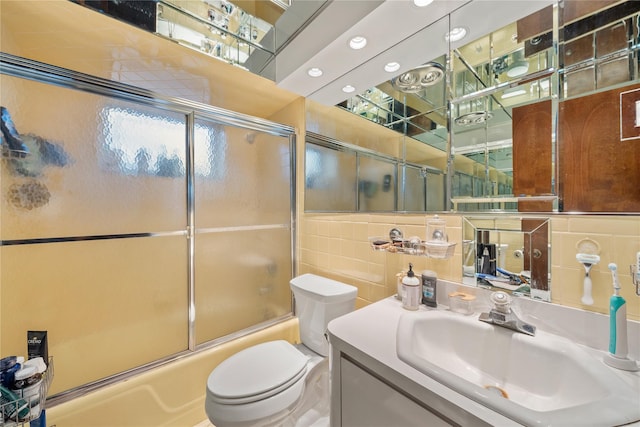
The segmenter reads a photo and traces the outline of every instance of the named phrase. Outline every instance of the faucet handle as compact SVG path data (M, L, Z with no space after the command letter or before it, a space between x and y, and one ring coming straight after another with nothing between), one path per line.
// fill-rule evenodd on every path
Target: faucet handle
M490 299L493 304L494 304L495 310L499 311L499 312L507 314L511 312L510 307L511 302L511 298L506 292L500 291L496 291L491 294Z

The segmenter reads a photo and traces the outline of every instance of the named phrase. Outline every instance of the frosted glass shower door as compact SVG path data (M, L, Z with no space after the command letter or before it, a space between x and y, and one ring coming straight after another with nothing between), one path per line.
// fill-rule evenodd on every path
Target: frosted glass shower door
M288 284L292 271L291 217L291 154L289 137L279 136L253 130L224 125L200 118L195 123L194 141L195 253L195 321L196 343L201 344L273 319L291 312L291 296Z
M13 123L14 137L28 148L29 154L21 157L4 152L0 163L0 346L4 354L24 355L26 350L26 330L48 330L49 354L55 358L56 375L50 394L63 392L137 368L188 350L188 257L186 193L186 115L138 103L3 75L0 79L4 123Z

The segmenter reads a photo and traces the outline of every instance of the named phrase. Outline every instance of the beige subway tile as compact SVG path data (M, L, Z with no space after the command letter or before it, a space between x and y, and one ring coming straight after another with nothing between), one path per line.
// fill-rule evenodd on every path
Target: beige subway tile
M635 261L636 252L640 252L640 236L618 236L613 236L613 247L612 252L613 262L617 263L619 270L629 271L628 265L633 264Z
M317 240L318 250L319 253L329 253L329 238L324 236L318 236Z
M389 296L388 291L388 289L384 286L375 285L371 285L370 297L372 302L379 301Z
M353 224L352 237L355 240L363 241L367 241L369 236L368 233L369 228L368 227L368 223L355 222L351 224Z
M360 255L356 249L359 243L352 241L354 240L341 239L340 254L345 257L352 258L358 258Z
M367 235L368 237L379 236L387 238L389 235L389 230L396 226L388 223L370 223L368 226Z
M427 224L424 215L414 215L408 214L406 215L398 215L394 217L394 221L398 224L402 224L403 226L407 226L411 225L423 227Z
M318 223L316 220L312 219L308 219L304 221L304 231L306 234L317 235L318 233Z
M325 220L321 220L323 221L318 221L318 235L321 236L328 236L330 235L329 230L329 222Z
M393 215L383 214L372 214L370 215L369 216L369 223L372 224L393 224L395 223L395 219Z
M329 240L329 252L332 254L341 255L342 239L338 238L330 237Z
M313 250L303 249L300 252L300 256L299 261L303 263L306 263L312 265L318 264L317 263L318 252Z
M343 222L339 221L330 221L328 224L328 232L330 237L341 237L342 235L342 226Z
M577 216L569 218L569 231L574 233L595 234L603 234L636 235L640 233L640 229L638 216L615 216L611 217L599 216Z
M344 221L346 222L338 223L338 224L340 228L337 232L337 233L342 239L346 239L353 240L354 238L354 223L349 221Z
M399 227L403 233L405 239L408 239L412 237L417 237L421 240L425 240L425 236L426 230L424 226L407 225L403 225Z
M330 265L329 262L329 255L325 252L319 252L317 258L316 264L319 269L328 269Z
M568 228L569 218L567 217L563 217L555 216L551 218L551 228L552 232L569 232Z

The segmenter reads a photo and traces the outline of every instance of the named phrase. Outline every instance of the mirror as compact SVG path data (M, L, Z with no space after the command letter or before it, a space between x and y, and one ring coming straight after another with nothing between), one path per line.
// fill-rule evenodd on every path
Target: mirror
M570 211L593 212L640 212L640 192L632 185L640 180L640 171L631 164L640 154L640 144L621 144L628 137L618 138L621 119L629 123L630 139L640 139L640 129L634 126L635 103L629 101L625 119L616 101L624 91L629 99L638 99L639 6L635 1L602 2L562 0L557 3L541 2L543 9L475 34L480 37L450 43L448 53L423 62L416 69L437 63L445 65L445 79L418 93L406 94L393 88L393 79L354 96L337 107L402 135L402 147L393 155L399 160L397 211L450 210L457 212L553 212ZM444 205L412 203L416 193L404 186L420 168L432 168L442 172ZM450 14L448 28L468 25L474 18L471 7L481 7L473 1ZM607 173L591 174L600 158L618 158L608 164ZM585 111L575 107L586 105L603 106L597 111ZM501 10L512 4L523 8L520 2L501 2ZM613 195L609 195L611 187L610 176L616 176ZM595 142L610 138L604 149ZM376 151L375 144L368 146L359 140L358 144ZM423 44L436 40L431 33ZM585 121L586 114L600 119ZM605 100L599 96L613 90ZM412 170L402 162L418 168Z
M452 190L452 201L457 211L501 209L499 210L517 210L517 201L513 194L520 194L520 189L514 189L514 145L517 134L514 128L514 116L529 114L530 106L552 98L550 70L556 62L553 47L544 45L532 51L526 47L527 42L519 20L452 51L453 72L452 83L452 112L451 132L454 180ZM544 152L551 153L552 120L549 114L544 122L535 124L547 130L544 140L547 144L537 144L538 155ZM546 180L549 184L545 194L553 194L551 174Z
M463 283L493 290L500 290L520 296L526 296L545 301L551 301L550 289L551 277L550 249L551 245L550 224L548 218L538 217L521 217L504 215L497 217L463 217Z
M444 173L440 170L404 162L399 158L387 155L335 140L307 131L305 149L305 210L309 212L386 212L397 211L399 206L404 206L404 210L411 211L442 210L445 203L444 190Z

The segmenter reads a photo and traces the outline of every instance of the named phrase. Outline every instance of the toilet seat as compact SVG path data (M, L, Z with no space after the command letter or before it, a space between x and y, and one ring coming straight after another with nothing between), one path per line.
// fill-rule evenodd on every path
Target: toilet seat
M222 362L209 376L207 383L208 395L214 402L225 405L240 405L260 401L276 395L289 388L306 375L309 358L288 342L283 340L277 340L255 345L239 352Z

